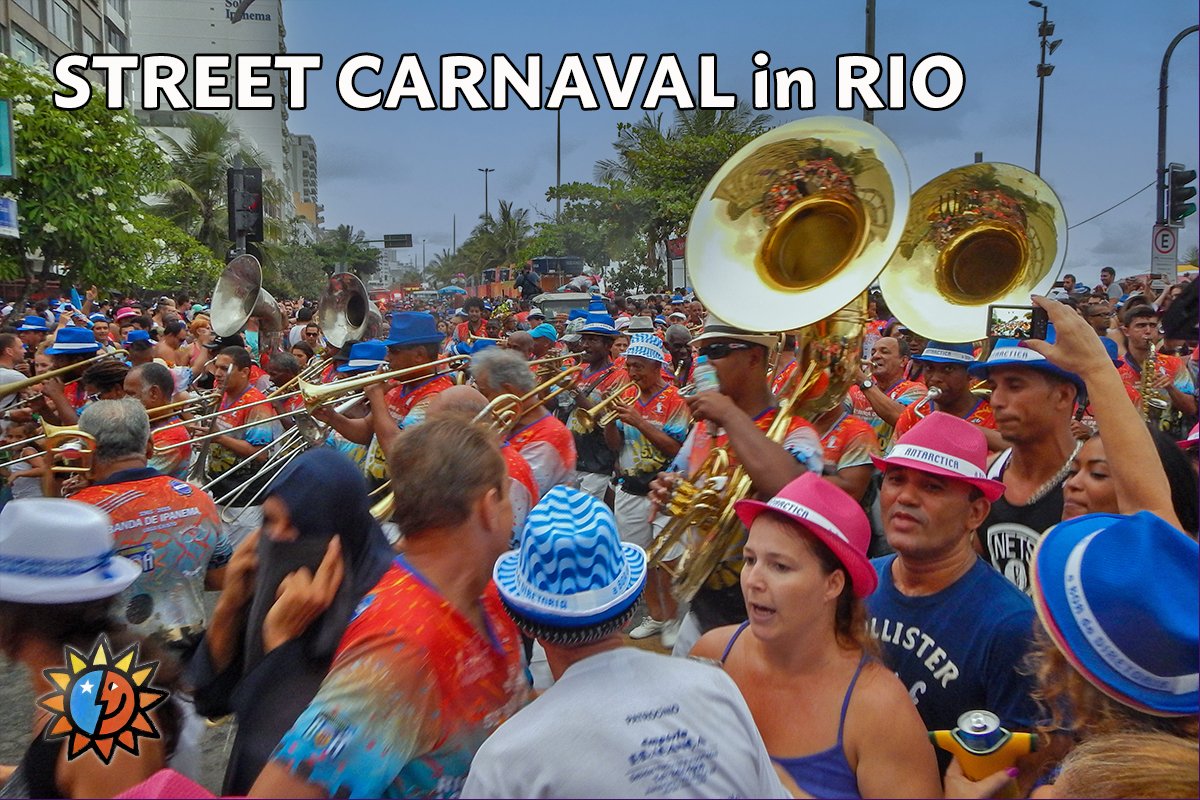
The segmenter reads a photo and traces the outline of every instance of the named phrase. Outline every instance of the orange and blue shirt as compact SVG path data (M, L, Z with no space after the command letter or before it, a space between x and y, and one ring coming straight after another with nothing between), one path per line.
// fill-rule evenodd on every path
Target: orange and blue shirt
M681 443L686 439L690 424L690 415L686 404L674 385L667 385L644 401L639 397L631 407L651 425ZM617 459L618 475L647 477L662 471L670 459L646 437L641 431L618 420L615 425L622 436L622 446Z
M281 740L271 759L319 787L330 797L457 797L475 753L486 738L525 703L528 691L520 658L520 640L514 624L503 610L495 584L489 583L479 602L486 630L479 630L400 556L360 603L338 647L330 670L313 700Z
M988 401L981 397L976 403L962 418L974 425L994 430L996 427L993 410ZM922 419L914 411L911 405L906 408L897 421L894 434L894 440L898 440L902 436L917 423ZM921 413L927 414L939 409L935 400L925 407Z
M436 375L414 385L407 384L393 387L385 395L387 411L401 431L418 425L424 421L429 403L437 393L454 386L452 379L445 375ZM386 480L386 456L376 437L372 436L367 452L366 461L366 473L369 479L380 481Z
M886 446L894 437L892 429L875 411L860 387L852 386L848 392L848 399L853 415L871 426L882 445ZM879 386L889 398L905 406L909 406L921 400L928 390L924 384L913 380L902 379L887 387Z
M151 429L151 439L156 450L173 445L181 445L157 452L150 458L149 465L161 473L180 480L186 480L192 449L192 445L182 445L183 442L189 441L191 437L186 427L182 426L166 428L181 421L177 416L164 421L163 427Z
M564 424L549 413L541 418L513 432L504 444L505 449L511 448L523 457L531 469L539 491L538 498L557 485L567 483L572 479L576 464L575 440Z
M224 534L215 504L200 488L147 467L120 471L73 494L70 499L90 504L106 512L111 519L115 554L131 559L143 569L137 580L119 595L114 607L118 616L136 635L164 637L167 641L187 640L203 631L206 625L204 579L207 571L225 566L233 552Z
M221 398L219 409L221 413L215 431L254 423L254 427L247 428L226 435L246 442L256 447L269 446L280 433L280 426L269 403L250 404L266 399L264 395L251 385L235 400L230 400L227 394ZM215 478L236 467L244 458L214 442L210 450L207 467L209 478ZM250 462L249 470L257 471L258 463ZM222 490L232 489L232 485L227 485Z
M824 475L833 475L841 470L853 467L873 464L871 455L880 455L880 443L875 431L869 424L844 411L841 416L821 439L823 449Z
M1196 387L1186 363L1181 357L1156 353L1156 375L1161 376L1171 376L1172 384L1176 390L1184 394L1196 395ZM1140 406L1142 402L1140 387L1142 376L1142 364L1137 362L1128 354L1123 358L1124 362L1118 371L1136 405ZM1160 398L1170 400L1165 390L1156 390Z

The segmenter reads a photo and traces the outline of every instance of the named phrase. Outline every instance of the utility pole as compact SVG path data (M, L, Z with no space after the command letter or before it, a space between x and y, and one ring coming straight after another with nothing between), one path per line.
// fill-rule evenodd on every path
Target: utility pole
M476 169L484 174L485 202L485 219L490 219L490 206L488 196L488 174L496 170L492 168L478 168Z
M1194 25L1183 30L1173 38L1164 54L1160 71L1158 123L1157 162L1157 221L1160 225L1166 223L1166 196L1168 192L1166 158L1166 137L1168 73L1170 59L1176 46L1187 36L1200 30L1200 26Z
M875 53L875 22L876 0L866 0L866 21L865 44L865 54L873 58ZM864 101L863 120L869 124L873 124L874 118L874 111Z
M1054 23L1048 20L1048 6L1038 0L1029 0L1029 5L1043 10L1043 18L1038 30L1040 38L1041 58L1036 70L1039 81L1038 105L1034 173L1040 175L1041 156L1043 133L1044 88L1044 79L1053 73L1054 66L1046 62L1046 56L1052 54L1061 45L1063 40L1058 39L1048 43L1048 38L1053 35L1055 28Z

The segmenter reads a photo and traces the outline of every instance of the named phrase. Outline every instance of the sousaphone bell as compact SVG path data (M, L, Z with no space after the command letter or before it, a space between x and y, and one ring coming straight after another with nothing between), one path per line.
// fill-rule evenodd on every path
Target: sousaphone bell
M213 332L222 337L232 336L240 332L252 317L259 319L259 333L272 334L281 331L284 325L284 316L277 302L270 293L263 288L262 269L258 259L250 255L241 255L231 260L222 273L213 291L210 316Z
M317 309L317 321L326 340L336 347L341 348L348 342L354 342L377 338L382 331L383 321L382 315L374 308L367 290L360 279L352 273L337 273L330 277L319 301Z
M1031 294L1046 294L1060 270L1066 254L1066 218L1060 202L1050 186L1033 172L1005 163L976 163L948 171L922 186L912 198L905 230L893 257L880 277L881 290L893 315L910 330L928 339L949 342L975 341L986 337L988 304L1028 305Z
M845 117L817 117L789 123L762 134L738 151L713 177L698 200L688 231L686 257L695 292L711 312L732 325L746 330L787 331L814 323L848 304L875 279L891 257L908 216L910 186L905 161L896 146L874 126Z

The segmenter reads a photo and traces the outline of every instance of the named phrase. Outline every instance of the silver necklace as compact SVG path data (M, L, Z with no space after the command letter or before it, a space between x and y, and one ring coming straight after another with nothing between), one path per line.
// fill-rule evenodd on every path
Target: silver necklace
M1031 506L1040 500L1061 483L1068 473L1072 462L1075 458L1082 446L1083 440L1076 440L1074 448L1071 453L1062 466L1049 480L1038 488L1023 505L1026 506Z

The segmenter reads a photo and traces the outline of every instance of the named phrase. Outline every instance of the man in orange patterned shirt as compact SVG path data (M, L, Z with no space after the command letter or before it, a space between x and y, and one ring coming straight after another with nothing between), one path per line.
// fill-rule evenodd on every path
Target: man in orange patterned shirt
M930 342L921 355L912 359L923 364L926 384L929 389L938 389L940 394L934 401L922 404L919 410L917 403L907 406L897 421L892 440L897 440L925 416L934 411L943 411L980 427L988 443L989 450L996 452L1008 447L997 431L991 407L987 399L971 392L972 381L967 369L976 362L973 346L969 343L952 343Z

